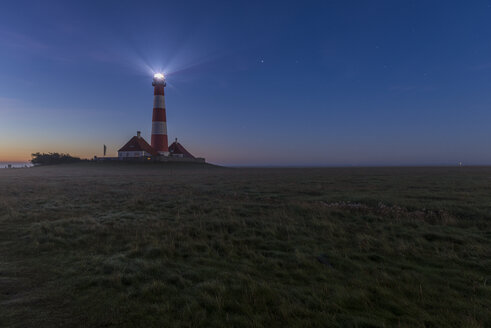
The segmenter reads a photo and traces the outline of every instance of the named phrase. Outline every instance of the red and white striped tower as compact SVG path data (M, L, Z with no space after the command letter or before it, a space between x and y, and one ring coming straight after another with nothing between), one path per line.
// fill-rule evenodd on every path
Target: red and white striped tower
M168 143L167 129L166 120L166 115L164 93L164 88L166 85L164 74L158 73L154 75L152 86L154 86L154 98L153 111L152 122L151 145L160 155L169 156Z

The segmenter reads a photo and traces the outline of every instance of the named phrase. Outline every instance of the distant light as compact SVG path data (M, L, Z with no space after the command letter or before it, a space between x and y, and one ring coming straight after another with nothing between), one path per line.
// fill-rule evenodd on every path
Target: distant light
M161 73L156 73L155 75L154 73L154 78L157 79L164 79L164 75Z

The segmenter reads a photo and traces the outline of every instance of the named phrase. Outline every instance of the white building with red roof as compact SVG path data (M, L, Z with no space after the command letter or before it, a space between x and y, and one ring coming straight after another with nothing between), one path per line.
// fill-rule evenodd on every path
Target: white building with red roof
M137 135L132 137L123 147L118 150L118 158L121 160L128 160L149 159L151 158L158 161L191 161L204 162L204 158L196 158L181 145L176 139L169 147L169 155L165 156L162 155L149 144L145 140L141 135L140 131L137 131Z
M118 150L118 157L121 159L139 158L146 157L157 156L158 152L153 149L144 139L141 135L140 131L137 131L137 135L131 138L123 147Z
M169 151L171 156L181 158L189 158L194 159L195 157L190 153L179 143L178 144L177 137L174 142L169 146Z

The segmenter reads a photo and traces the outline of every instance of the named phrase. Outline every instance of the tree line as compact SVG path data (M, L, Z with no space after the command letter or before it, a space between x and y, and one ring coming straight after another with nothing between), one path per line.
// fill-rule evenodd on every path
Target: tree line
M31 163L35 165L47 165L60 164L73 163L83 161L78 157L74 157L68 154L62 153L41 153L37 152L32 154L32 158Z

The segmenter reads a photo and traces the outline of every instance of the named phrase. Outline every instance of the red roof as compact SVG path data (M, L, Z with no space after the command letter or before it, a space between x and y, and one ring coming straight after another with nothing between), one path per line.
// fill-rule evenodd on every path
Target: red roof
M142 137L134 136L120 149L117 151L145 151L154 156L158 155L158 152L153 149Z
M186 158L196 158L186 150L181 144L177 142L177 138L176 141L172 143L169 147L169 152L172 154L181 154Z

